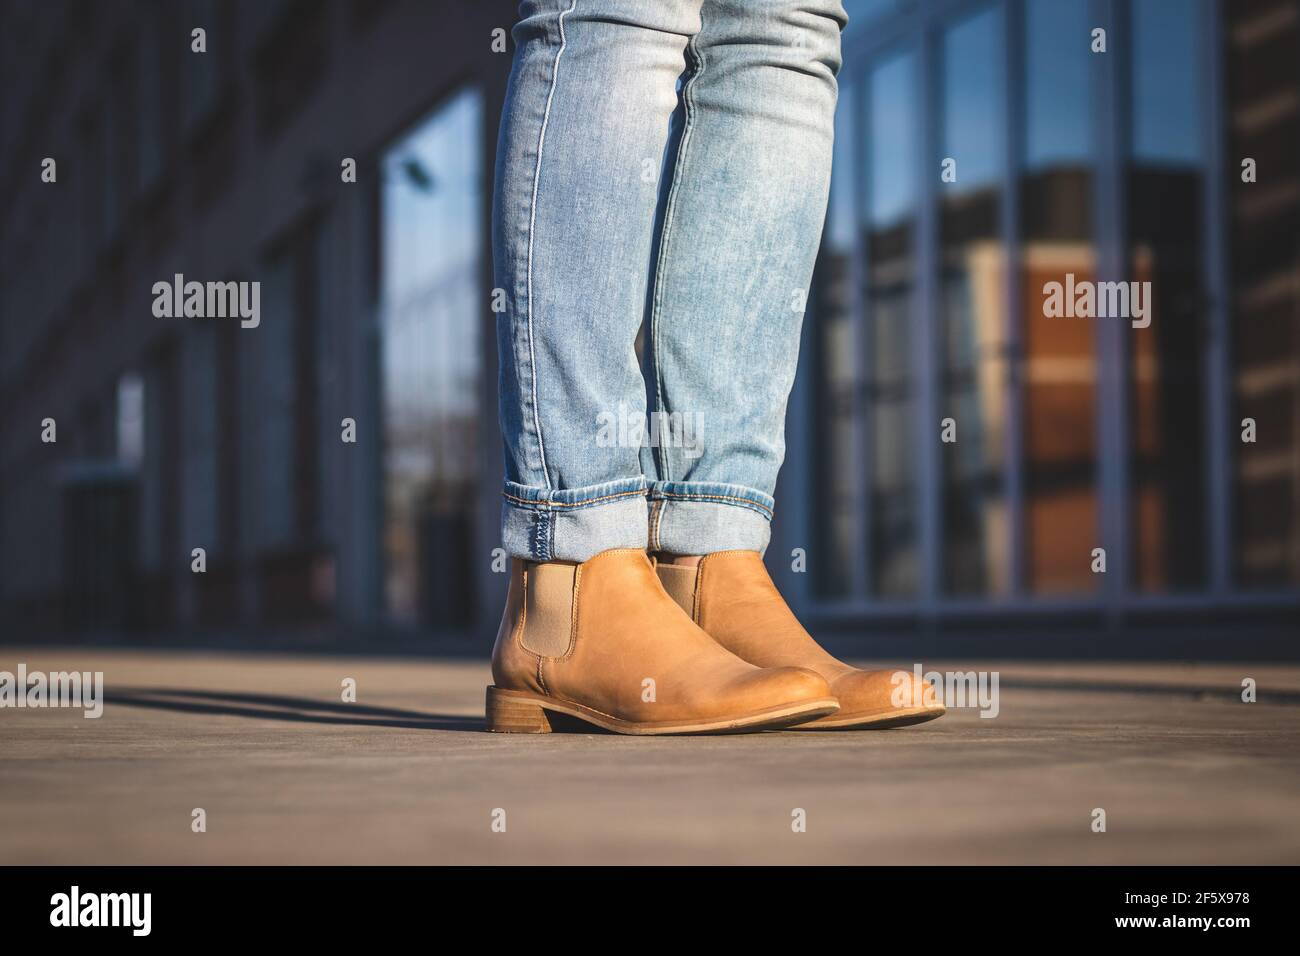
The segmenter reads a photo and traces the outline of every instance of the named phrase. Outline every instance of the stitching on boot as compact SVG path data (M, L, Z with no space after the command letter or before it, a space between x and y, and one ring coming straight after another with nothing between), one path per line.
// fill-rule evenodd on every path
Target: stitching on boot
M693 619L697 625L702 626L702 619L704 591L704 579L707 567L712 559L717 553L716 552L704 556L698 566L693 597Z
M692 620L698 625L700 621L702 600L703 564L703 560L696 572L692 596Z
M567 660L571 658L576 649L578 624L578 608L580 585L583 567L580 563L575 570L571 601L571 611L569 645L564 654L559 660Z
M511 639L518 651L527 656L533 657L538 663L538 671L539 683L544 693L547 692L544 683L541 679L541 657L523 644L523 637L526 626L527 616L527 598L529 583L529 575L526 562L525 562L520 576L521 584L520 602L518 619L512 631Z
M528 650L523 644L522 640L527 616L527 601L529 576L526 566L521 575L520 608L519 618L516 624L513 637L521 649Z

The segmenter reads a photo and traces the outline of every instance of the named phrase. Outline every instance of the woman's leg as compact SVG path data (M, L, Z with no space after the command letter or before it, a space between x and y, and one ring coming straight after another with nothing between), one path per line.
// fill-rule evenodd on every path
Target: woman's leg
M646 482L639 465L639 433L619 426L644 417L645 389L633 348L645 306L659 176L687 40L699 29L699 2L644 2L640 0L550 0L525 4L500 138L494 205L494 259L506 306L498 324L507 478L503 511L503 544L514 558L509 593L492 660L494 684L487 692L488 727L503 732L546 732L557 713L625 733L683 733L782 726L832 713L837 707L823 678L798 668L762 669L727 652L692 621L663 590L644 551L647 541Z
M681 139L663 214L651 310L654 410L694 440L664 442L642 456L652 473L650 547L663 552L658 572L667 590L708 634L739 657L762 667L790 666L811 669L827 680L841 710L801 727L887 727L929 720L945 712L931 689L906 671L861 671L837 660L817 645L786 605L763 566L777 474L784 452L784 413L796 366L804 302L818 248L829 186L842 9L838 0L704 0L701 29L687 47L694 71L684 90Z
M540 561L559 559L582 561L612 547L646 547L647 509L638 446L620 440L617 417L644 418L645 388L634 345L643 318L660 169L688 39L699 29L699 0L648 3L637 0L537 0L523 4L514 35L517 49L500 131L493 213L494 266L505 304L498 318L501 423L505 442L503 545L512 556Z
M777 473L784 455L784 416L795 372L804 305L823 226L829 185L843 11L839 0L704 0L700 30L686 47L692 71L683 88L678 147L665 197L650 308L647 365L653 411L661 425L658 446L643 453L643 468L651 478L651 549L690 554L767 547Z

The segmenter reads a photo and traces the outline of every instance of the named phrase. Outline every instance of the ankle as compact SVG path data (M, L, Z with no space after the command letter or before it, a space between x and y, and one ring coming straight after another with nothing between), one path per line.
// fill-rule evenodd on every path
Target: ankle
M653 556L658 564L665 565L692 567L698 567L704 556L702 555L682 555L665 552L655 552Z

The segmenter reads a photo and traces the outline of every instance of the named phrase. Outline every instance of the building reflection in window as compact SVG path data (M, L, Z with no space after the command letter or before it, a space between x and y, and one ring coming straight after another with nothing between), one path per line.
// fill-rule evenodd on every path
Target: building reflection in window
M1044 285L1050 282L1095 281L1091 175L1094 147L1088 43L1079 41L1092 30L1087 4L1044 0L1028 0L1025 6L1025 116L1024 169L1021 190L1024 429L1025 542L1027 589L1036 594L1083 592L1096 588L1088 557L1098 535L1095 321L1044 316Z
M918 166L916 70L914 53L906 52L880 62L867 75L868 104L866 128L867 180L866 236L867 286L866 330L868 354L866 393L870 458L869 470L870 590L873 596L888 598L916 596L919 566L917 511L915 391L911 363L915 281L914 239Z
M481 362L480 343L482 215L482 102L478 90L467 90L448 100L389 149L382 160L380 304L383 443L385 601L393 620L454 626L464 622L472 591L463 556L472 549L471 534L478 469Z
M860 102L856 84L842 84L836 116L836 139L828 217L816 272L816 366L819 374L814 376L818 446L815 461L819 507L813 509L820 544L815 579L819 595L842 598L856 591L862 584L852 578L861 527L860 510L862 487L858 456L861 406L860 367L854 319L856 283L854 236L858 227L858 173L854 159L856 109Z
M1006 425L1006 388L1004 294L1005 257L1000 238L1000 179L1004 165L1005 120L1001 14L995 7L952 26L941 37L942 62L940 162L952 162L942 179L939 216L940 248L939 332L942 367L941 417L953 419L956 441L942 443L944 591L953 594L1006 593L1009 583L1007 508L1003 491L1003 431Z
M849 27L863 26L897 10L902 5L900 0L844 0L843 6L849 18Z
M1208 319L1202 277L1203 146L1198 79L1202 69L1198 18L1163 0L1134 0L1132 7L1132 154L1128 174L1129 281L1151 283L1149 326L1125 331L1129 343L1130 503L1133 585L1143 591L1201 588L1205 583L1207 567L1204 419L1203 346Z

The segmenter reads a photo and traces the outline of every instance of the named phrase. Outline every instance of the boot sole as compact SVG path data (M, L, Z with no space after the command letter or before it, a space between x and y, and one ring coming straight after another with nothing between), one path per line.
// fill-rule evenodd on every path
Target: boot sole
M942 716L947 712L943 706L911 708L871 714L853 714L845 715L837 714L805 723L792 729L799 730L840 730L863 729L886 729L923 723Z
M560 714L615 733L626 735L679 735L747 732L787 727L833 714L839 707L835 698L825 698L774 707L744 715L704 721L635 722L620 719L578 704L524 691L505 690L490 685L486 691L486 730L499 733L549 733L553 731L552 714Z

